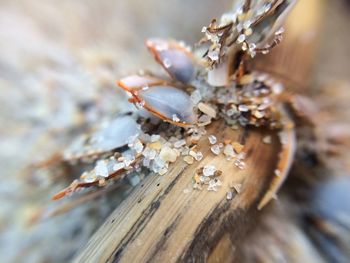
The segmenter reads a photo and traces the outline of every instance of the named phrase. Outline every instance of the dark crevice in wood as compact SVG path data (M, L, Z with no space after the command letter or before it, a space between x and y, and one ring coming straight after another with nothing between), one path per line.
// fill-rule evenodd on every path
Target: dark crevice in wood
M162 237L160 239L155 245L152 253L149 257L146 262L152 263L153 262L153 258L155 258L158 252L163 250L167 248L166 242L170 235L175 231L178 224L182 216L180 213L169 226L165 230Z
M151 204L147 212L144 212L137 222L130 230L123 240L122 238L120 247L116 250L113 258L113 262L118 262L123 252L124 248L128 246L129 243L133 242L139 233L145 228L147 224L152 218L161 204L161 202L165 197L172 189L176 184L176 183L182 175L185 169L184 167L180 172L168 186L163 193L156 198ZM137 189L133 190L137 192Z

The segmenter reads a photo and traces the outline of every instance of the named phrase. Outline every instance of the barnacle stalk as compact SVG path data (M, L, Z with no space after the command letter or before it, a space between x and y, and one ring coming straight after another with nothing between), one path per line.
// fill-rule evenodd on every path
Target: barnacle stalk
M219 22L213 20L208 27L203 27L202 31L206 34L205 38L201 40L201 43L209 42L210 46L205 55L208 65L211 69L208 74L208 81L211 85L218 86L226 86L232 77L238 79L245 73L245 59L252 58L259 53L266 54L281 42L283 30L282 25L283 21L294 5L296 1L292 0L275 0L273 1L245 1L244 4L239 4L233 11L222 16Z

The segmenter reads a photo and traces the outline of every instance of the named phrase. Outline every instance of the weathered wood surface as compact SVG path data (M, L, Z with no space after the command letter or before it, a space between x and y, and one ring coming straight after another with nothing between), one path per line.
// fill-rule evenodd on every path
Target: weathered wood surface
M228 139L239 141L245 145L244 151L247 152L246 169L240 170L222 156L215 156L210 153L206 136L200 141L199 146L205 157L201 162L188 166L181 160L177 161L165 176L148 176L110 216L75 259L75 262L201 262L233 262L236 256L235 252L243 240L246 233L253 230L257 223L257 219L261 213L257 209L257 204L270 183L277 162L277 158L280 147L276 134L272 134L272 145L264 144L261 139L271 132L259 129L234 130L219 121L209 127L208 134L215 134L221 141ZM185 189L192 189L192 180L196 169L210 163L214 165L223 172L222 179L224 185L215 192L191 190L188 194ZM307 5L308 9L300 7L296 9L298 13L291 16L293 18L307 14L311 17L313 26L308 29L315 34L319 19L318 15L320 2L316 0L303 0L299 5ZM272 68L268 67L272 71L281 67L285 67L290 79L295 79L299 73L309 70L312 63L312 56L305 56L298 68L294 62L288 68L288 60L284 59L282 65L278 63ZM291 54L290 45L296 45L293 41L289 43L287 38L283 47L276 50L274 56L282 58ZM235 195L232 200L227 200L226 195L229 183L242 184L241 192ZM297 47L293 47L293 56L303 57L304 52L302 43ZM294 26L295 34L305 32L304 24L291 22ZM306 40L308 46L314 45L315 38L310 38L310 42ZM266 62L259 64L267 67Z
M181 160L174 164L169 173L163 176L148 176L110 217L88 244L83 253L75 261L80 262L110 262L114 261L127 262L161 262L165 257L169 263L179 260L204 259L208 256L213 247L225 233L229 233L237 242L239 235L245 232L244 227L252 225L248 220L255 220L251 213L256 213L257 201L266 188L275 168L279 145L277 135L273 136L272 145L263 144L262 139L267 133L257 129L235 130L229 128L223 123L214 123L207 132L215 135L221 140L228 139L244 143L247 154L246 160L247 168L241 171L237 168L223 156L215 156L210 153L206 136L200 141L199 146L205 157L201 162L188 166ZM207 164L215 164L223 173L222 177L223 185L217 192L208 192L205 188L201 191L193 190L187 194L183 190L192 188L193 179L196 169ZM228 183L235 184L243 183L241 193L236 195L232 200L227 200Z

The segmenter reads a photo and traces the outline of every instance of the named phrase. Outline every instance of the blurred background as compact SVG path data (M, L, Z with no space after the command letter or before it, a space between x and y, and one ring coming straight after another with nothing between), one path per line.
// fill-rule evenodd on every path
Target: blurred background
M72 0L55 1L51 0L0 0L0 168L0 262L67 262L79 248L83 246L96 229L130 190L126 185L123 191L104 194L56 217L41 220L37 220L38 214L51 209L51 196L70 182L70 177L61 169L49 172L44 170L33 173L30 168L32 164L41 161L64 148L84 128L130 106L121 91L116 88L115 82L119 77L143 68L156 69L156 65L144 46L145 39L154 36L175 38L193 44L201 38L201 28L213 18L218 17L231 6L231 0L210 1L152 0ZM350 111L348 105L350 98L350 4L344 0L327 1L312 79L312 85L308 92L325 112L327 121L350 123ZM350 152L346 151L342 159L338 160L339 173L350 174Z

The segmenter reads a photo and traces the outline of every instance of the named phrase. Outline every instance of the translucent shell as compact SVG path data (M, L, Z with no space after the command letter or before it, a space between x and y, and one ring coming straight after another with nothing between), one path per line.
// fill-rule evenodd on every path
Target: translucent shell
M126 145L129 138L137 135L141 133L140 127L132 116L120 116L109 123L102 129L94 134L91 139L101 148L106 151L115 149Z
M166 81L150 76L131 75L131 76L123 78L118 82L118 85L129 93L133 97L128 101L135 103L139 106L144 108L151 113L163 120L171 123L175 125L183 127L195 124L197 120L197 116L194 112L193 108L194 108L193 102L188 94L182 90L174 87L166 83Z
M121 115L123 116L118 116L98 129L98 130L91 134L82 136L72 143L69 149L63 153L63 159L68 160L66 161L87 157L90 155L99 155L116 149L127 145L129 138L137 135L141 132L139 126L133 117L128 115Z
M195 73L195 69L194 60L192 55L186 48L182 46L178 43L174 41L168 41L160 39L150 39L146 41L147 48L151 51L154 56L156 60L168 73L173 79L186 84L193 80Z
M138 91L138 98L144 102L144 107L151 112L162 119L172 123L178 126L183 126L192 125L196 123L197 117L193 110L194 106L191 100L189 95L185 92L179 89L169 86L155 86L148 89Z
M166 81L152 76L146 75L142 75L134 74L136 75L131 75L123 78L119 80L117 84L122 88L127 91L132 92L134 89L134 91L153 86L158 85L165 85Z

